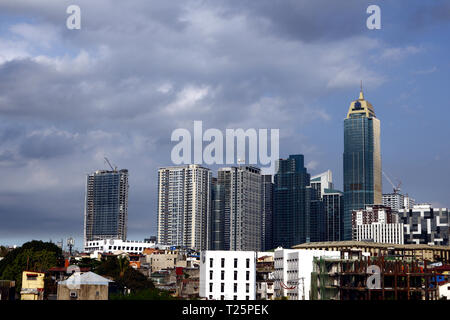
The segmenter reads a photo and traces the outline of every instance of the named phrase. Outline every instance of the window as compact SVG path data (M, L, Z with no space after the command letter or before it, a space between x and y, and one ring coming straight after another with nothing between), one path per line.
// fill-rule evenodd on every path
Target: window
M234 293L237 293L237 289L238 285L237 283L234 283Z
M249 281L250 279L250 271L246 271L246 280Z
M225 266L225 258L221 258L221 267L224 268Z
M210 283L209 286L209 291L212 292L213 290L213 283Z
M210 258L210 268L214 267L213 266L213 258Z
M221 280L224 280L225 276L225 272L223 269L221 272Z
M221 284L221 292L224 292L224 285L226 284L222 283Z
M210 271L210 280L214 279L213 278L213 271Z
M234 280L238 280L237 279L238 272L236 271L234 271Z
M238 260L236 257L234 260L234 268L237 268Z
M249 285L247 282L246 287L246 293L249 293Z
M250 268L250 259L246 259L246 268Z

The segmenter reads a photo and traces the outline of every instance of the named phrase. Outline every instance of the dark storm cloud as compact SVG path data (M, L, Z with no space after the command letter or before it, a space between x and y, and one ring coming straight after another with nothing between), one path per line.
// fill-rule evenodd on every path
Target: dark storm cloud
M82 235L84 183L86 173L106 167L103 157L108 156L118 167L130 169L129 234L149 235L155 232L156 214L156 168L170 164L171 132L178 127L192 129L193 120L204 120L204 128L282 128L284 152L308 152L310 159L318 154L317 147L302 131L309 125L322 125L331 120L332 106L323 106L317 102L325 93L358 86L360 77L364 77L367 84L375 87L386 81L383 71L370 59L373 54L381 55L385 47L382 41L371 39L365 32L366 2L362 1L149 1L78 1L82 11L82 30L65 29L66 8L72 1L33 1L18 0L0 2L0 12L11 17L8 27L0 31L0 122L18 126L16 131L0 130L0 173L4 177L0 186L0 196L15 193L0 202L0 215L9 217L8 224L0 224L0 233L41 229L43 234ZM20 170L9 170L13 162L22 164Z

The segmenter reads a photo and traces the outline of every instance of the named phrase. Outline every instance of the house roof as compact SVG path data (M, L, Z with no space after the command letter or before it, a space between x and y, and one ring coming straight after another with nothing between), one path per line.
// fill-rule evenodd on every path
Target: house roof
M109 282L113 282L113 281L99 275L92 272L85 272L87 273L83 273L80 275L74 274L67 279L63 281L60 281L59 284L64 285L70 284L74 285L78 284L83 285L108 285ZM78 279L76 278L79 277Z

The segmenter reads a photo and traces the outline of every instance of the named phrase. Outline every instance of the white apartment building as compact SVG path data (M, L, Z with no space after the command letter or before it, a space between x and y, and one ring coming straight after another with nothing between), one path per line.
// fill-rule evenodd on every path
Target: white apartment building
M334 258L339 259L341 254L340 251L312 250L298 249L284 249L280 247L275 250L274 257L275 261L274 262L274 290L276 298L286 297L290 300L309 300L311 284L311 273L313 270L313 257L319 257Z
M202 250L206 249L207 243L207 218L210 212L211 200L211 185L212 175L210 169L195 165L185 165L170 167L160 168L158 172L158 242L165 245L186 247L198 250Z
M255 300L256 290L256 252L252 251L202 251L200 257L200 284L199 293L200 297L206 298L209 300Z
M394 211L399 212L402 208L407 210L412 209L415 203L415 200L411 198L407 195L405 195L398 193L390 193L388 194L384 194L382 195L383 205L389 207Z
M399 219L397 214L391 207L382 205L374 205L372 206L366 206L366 209L362 210L354 210L352 213L352 232L353 240L358 241L371 241L381 243L404 244L404 228L403 223L399 223Z
M356 241L371 241L380 243L404 244L404 228L402 223L393 223L389 224L381 223L373 223L371 224L365 224L357 225L356 230Z
M87 253L95 253L93 252L102 253L108 253L123 252L137 254L141 253L147 248L154 248L157 246L155 242L131 241L124 241L120 239L106 239L102 240L87 241L85 244L84 251Z

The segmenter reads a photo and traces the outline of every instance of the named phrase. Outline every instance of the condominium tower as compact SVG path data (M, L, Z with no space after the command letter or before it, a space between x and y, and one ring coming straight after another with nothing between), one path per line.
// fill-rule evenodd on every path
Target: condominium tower
M190 248L197 250L205 250L207 247L207 236L208 232L207 223L208 215L210 214L211 198L211 182L212 178L211 171L207 168L202 167L198 165L186 165L182 166L165 167L158 170L158 242L165 245L178 246Z
M224 250L249 251L261 251L263 242L262 235L262 181L260 169L252 166L243 166L241 167L229 167L218 169L218 175L217 184L221 186L223 193L224 227L224 246Z
M107 239L115 239L126 240L127 235L128 193L128 170L112 170L114 171L99 170L87 175L85 198L84 223L84 240L86 244L89 241Z

